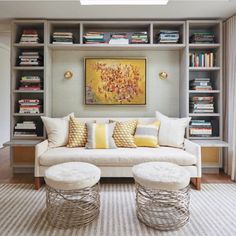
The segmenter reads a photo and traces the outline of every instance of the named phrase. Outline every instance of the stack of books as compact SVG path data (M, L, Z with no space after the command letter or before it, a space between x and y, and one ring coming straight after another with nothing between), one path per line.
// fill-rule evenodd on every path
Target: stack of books
M40 101L39 99L22 99L18 101L20 106L19 107L19 113L24 114L37 114L41 112L41 108Z
M23 30L23 34L22 34L20 39L20 43L35 43L33 44L39 43L39 36L37 31L35 30Z
M71 32L54 32L53 34L53 38L52 43L55 44L64 44L62 45L69 44L73 44L73 33Z
M193 96L190 100L190 109L191 113L214 113L214 97L212 96Z
M205 90L207 91L212 90L212 85L210 79L211 78L194 78L194 79L190 81L190 89L192 90L205 91Z
M127 33L117 33L115 34L111 34L111 37L109 41L109 44L117 45L118 43L118 45L129 44L129 39Z
M212 53L190 53L189 56L189 62L190 62L189 66L192 67L214 67L215 65L214 60L215 62L215 57L214 53L210 52Z
M87 32L83 37L84 43L87 44L102 44L106 43L105 39L104 34L103 32Z
M39 52L21 52L21 54L19 56L19 65L22 66L39 66L43 64L43 59Z
M174 43L174 44L179 42L179 37L180 39L179 32L180 31L168 30L161 30L157 35L156 37L157 43Z
M24 91L34 91L41 90L42 86L41 85L41 80L39 76L22 76L20 80L20 85L18 89Z
M131 36L131 44L147 44L148 42L148 32L134 32Z
M190 43L214 43L215 41L215 35L211 32L195 32L197 33L193 33L193 35L191 35L190 39Z
M212 125L210 121L200 120L191 120L189 128L190 136L195 137L208 137L212 136L212 129L213 131Z
M37 136L36 131L36 125L34 121L23 121L22 123L18 123L15 125L14 132L14 136L30 136L34 137Z

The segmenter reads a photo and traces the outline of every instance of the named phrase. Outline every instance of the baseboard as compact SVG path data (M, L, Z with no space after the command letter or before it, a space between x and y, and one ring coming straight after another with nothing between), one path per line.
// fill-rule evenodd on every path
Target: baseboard
M203 168L202 171L202 173L209 174L219 174L220 170L219 168Z
M13 167L12 170L13 168L13 173L34 173L34 168L30 167Z

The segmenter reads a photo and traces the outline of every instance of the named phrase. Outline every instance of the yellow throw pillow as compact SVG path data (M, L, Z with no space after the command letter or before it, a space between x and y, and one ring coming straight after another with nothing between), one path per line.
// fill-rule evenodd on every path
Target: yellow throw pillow
M117 148L115 144L114 140L112 137L113 132L115 124L116 123L106 124L101 124L91 123L87 123L88 137L88 139L86 144L86 148L91 149L108 149Z
M109 122L116 122L113 134L113 137L115 141L117 147L135 148L136 146L134 139L134 135L137 124L137 120L132 120L130 121L120 122L112 121Z
M134 137L135 143L135 144L140 147L158 147L159 145L158 140L158 136L160 124L160 121L159 121L152 122L154 123L143 125L145 124L138 124L136 130Z
M67 147L71 148L76 147L84 147L87 141L87 128L85 123L78 122L78 121L76 118L72 117L70 117L69 126L69 135Z

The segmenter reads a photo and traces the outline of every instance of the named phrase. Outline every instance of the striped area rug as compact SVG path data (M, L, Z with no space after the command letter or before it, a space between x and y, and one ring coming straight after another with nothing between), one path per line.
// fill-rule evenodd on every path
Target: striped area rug
M66 230L56 229L48 225L45 214L45 191L43 187L39 191L35 191L33 185L19 184L0 184L0 236L84 236L156 236L229 236L236 236L236 184L204 184L202 191L191 190L191 202L190 206L191 214L190 222L185 226L177 231L165 232L161 232L147 227L139 222L136 217L134 185L130 184L101 184L101 211L98 219L88 226L77 229L70 229Z

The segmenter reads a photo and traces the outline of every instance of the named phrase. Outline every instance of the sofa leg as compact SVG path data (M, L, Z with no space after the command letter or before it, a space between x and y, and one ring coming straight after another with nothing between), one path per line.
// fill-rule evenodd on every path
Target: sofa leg
M197 190L201 190L201 178L192 178L191 181L194 186L196 189Z
M35 177L35 190L39 190L41 186L41 178L39 177Z

